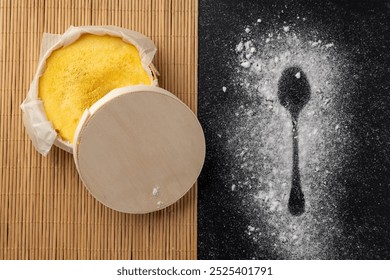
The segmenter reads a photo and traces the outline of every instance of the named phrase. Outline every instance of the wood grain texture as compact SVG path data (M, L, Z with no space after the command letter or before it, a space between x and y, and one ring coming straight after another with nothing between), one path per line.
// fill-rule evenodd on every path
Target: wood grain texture
M0 51L1 55L0 76L0 218L0 259L196 259L197 237L197 211L196 185L180 201L161 211L142 215L123 214L110 209L97 202L88 192L79 179L72 155L54 147L46 159L35 152L22 124L22 116L19 106L25 97L37 66L42 32L62 33L71 25L115 25L142 32L154 41L158 49L154 62L161 75L159 79L160 86L175 94L195 112L197 108L197 21L198 5L196 0L187 1L173 0L103 0L99 1L83 0L0 0Z

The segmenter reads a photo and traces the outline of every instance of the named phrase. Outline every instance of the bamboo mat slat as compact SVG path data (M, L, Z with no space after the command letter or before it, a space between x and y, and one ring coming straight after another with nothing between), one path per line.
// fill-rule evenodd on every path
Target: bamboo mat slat
M86 190L79 178L71 155L55 147L45 159L35 151L23 127L20 106L26 95L37 66L43 32L62 33L71 25L115 25L142 32L154 41L158 49L154 62L161 75L159 79L160 86L174 93L196 113L197 107L197 21L198 5L197 0L80 0L0 0L0 79L0 222L0 259L195 259L197 244L197 186L193 187L187 195L170 207L158 212L142 215L129 215L110 210L95 200Z

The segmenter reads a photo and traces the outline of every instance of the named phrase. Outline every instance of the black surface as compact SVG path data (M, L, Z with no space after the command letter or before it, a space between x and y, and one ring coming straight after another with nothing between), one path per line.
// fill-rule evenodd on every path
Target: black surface
M285 259L284 251L273 249L275 239L267 222L261 208L248 210L239 196L232 192L225 191L223 187L228 182L231 171L240 168L227 150L226 145L228 138L218 137L218 132L235 121L233 113L239 107L238 98L242 103L252 102L239 94L233 95L221 95L221 85L236 87L232 83L232 58L236 56L235 49L237 34L241 34L244 26L252 24L261 12L265 28L283 20L288 22L290 18L295 18L298 13L305 15L308 20L301 23L303 30L305 25L318 26L327 31L323 36L334 42L342 44L350 62L354 67L355 77L347 77L355 82L352 101L347 104L340 104L339 110L345 111L346 115L350 116L349 128L353 133L353 156L349 157L342 170L332 176L344 184L347 193L338 200L342 234L334 238L335 250L326 256L335 259L390 259L390 253L390 62L390 1L305 1L301 0L287 1L270 0L266 1L243 1L199 0L199 117L205 131L207 146L206 162L199 180L198 249L198 259ZM251 218L256 218L263 231L264 240L260 246L244 234ZM289 7L282 18L275 17L276 12L284 8L286 3Z

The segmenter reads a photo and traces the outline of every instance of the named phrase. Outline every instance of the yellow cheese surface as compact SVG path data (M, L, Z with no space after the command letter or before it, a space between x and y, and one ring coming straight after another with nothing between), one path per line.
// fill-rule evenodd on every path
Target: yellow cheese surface
M46 68L39 81L39 96L43 103L47 116L62 139L73 143L73 138L78 122L84 111L113 89L125 86L141 84L151 85L152 81L142 66L139 53L135 46L125 42L120 38L109 36L101 36L86 34L70 45L54 51L46 61Z

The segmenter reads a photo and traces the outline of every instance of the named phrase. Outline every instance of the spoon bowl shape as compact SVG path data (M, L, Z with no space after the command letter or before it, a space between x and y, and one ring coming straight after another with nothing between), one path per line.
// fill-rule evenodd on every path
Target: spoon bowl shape
M278 97L281 104L283 106L288 110L293 118L298 118L298 116L301 111L310 99L310 85L306 75L299 66L294 66L287 68L283 71L280 79L278 85Z

